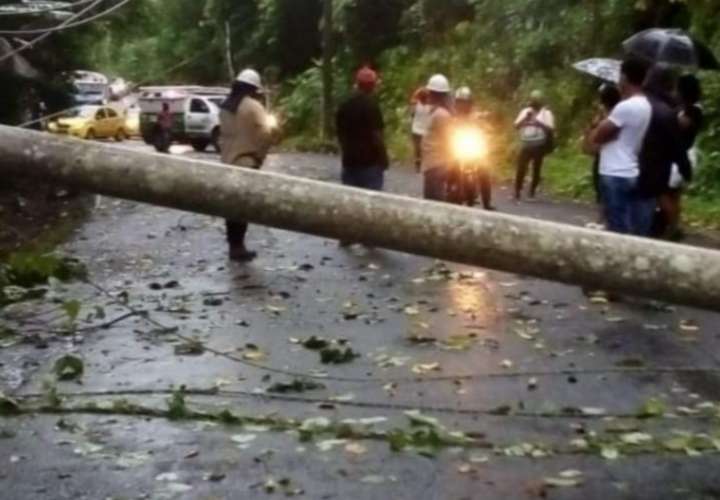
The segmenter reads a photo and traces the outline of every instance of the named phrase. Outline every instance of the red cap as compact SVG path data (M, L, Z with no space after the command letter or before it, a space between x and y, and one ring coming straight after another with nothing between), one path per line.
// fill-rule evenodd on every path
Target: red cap
M367 89L371 90L377 85L378 81L378 74L368 66L364 66L357 72L356 77L356 82L359 87L363 89Z

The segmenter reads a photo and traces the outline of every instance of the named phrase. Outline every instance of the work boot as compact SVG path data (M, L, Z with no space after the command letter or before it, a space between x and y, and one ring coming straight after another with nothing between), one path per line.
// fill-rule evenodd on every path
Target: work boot
M257 253L253 251L249 251L244 245L240 246L231 246L230 249L229 256L230 260L237 262L249 262L253 260L257 257Z

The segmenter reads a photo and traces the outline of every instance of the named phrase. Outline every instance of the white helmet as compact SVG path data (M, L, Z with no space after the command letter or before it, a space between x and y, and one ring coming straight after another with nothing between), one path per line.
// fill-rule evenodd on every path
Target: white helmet
M465 86L458 89L455 94L455 99L461 101L471 101L473 97L473 96L472 92L470 88Z
M427 90L438 93L450 93L451 89L449 81L444 75L440 74L436 74L429 79L427 86Z
M249 69L245 69L239 73L236 79L237 82L245 83L252 86L257 88L258 90L262 90L263 88L262 82L260 74L256 71L248 68Z

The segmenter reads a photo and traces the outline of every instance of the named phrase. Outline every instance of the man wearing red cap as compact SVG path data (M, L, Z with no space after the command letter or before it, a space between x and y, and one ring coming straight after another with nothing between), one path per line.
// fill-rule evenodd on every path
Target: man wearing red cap
M377 72L366 66L357 71L354 94L341 105L336 116L336 129L342 153L342 183L348 186L373 190L382 190L384 183L384 172L390 166L384 138L384 122L381 110L373 95L379 81Z

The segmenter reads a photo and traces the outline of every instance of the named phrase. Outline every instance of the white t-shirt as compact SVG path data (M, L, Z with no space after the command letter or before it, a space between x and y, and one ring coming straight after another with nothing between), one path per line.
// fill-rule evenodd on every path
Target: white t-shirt
M620 129L618 137L612 141L603 145L600 152L600 174L606 176L628 178L633 178L639 176L639 156L650 122L652 114L652 109L647 97L638 95L620 102L612 111L608 119Z
M429 129L432 117L432 106L427 104L417 103L415 106L412 124L412 133L417 135L424 136L426 135Z
M527 107L521 111L516 120L515 125L519 125L531 115L534 114L536 120L551 129L555 129L555 119L553 113L547 108L542 108L539 112L531 107ZM542 127L531 124L523 125L519 130L520 138L523 143L544 143L547 139L547 133Z

